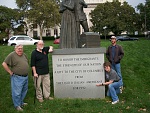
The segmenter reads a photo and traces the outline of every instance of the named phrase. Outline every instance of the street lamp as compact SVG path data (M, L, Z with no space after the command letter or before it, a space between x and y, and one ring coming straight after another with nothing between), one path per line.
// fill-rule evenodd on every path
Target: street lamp
M105 41L106 39L106 32L107 26L105 26L103 27L105 35Z
M144 19L145 23L144 21L145 25L144 28L145 26L145 37L146 39L147 31L147 22L146 17L147 19L146 10L147 9L146 6L147 6L146 3L145 1L144 13L145 15L144 14Z

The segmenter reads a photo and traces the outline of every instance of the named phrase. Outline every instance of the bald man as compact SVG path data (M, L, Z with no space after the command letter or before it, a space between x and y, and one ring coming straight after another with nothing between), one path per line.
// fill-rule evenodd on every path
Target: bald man
M37 46L35 50L32 52L31 57L31 65L34 78L35 85L36 89L36 98L40 101L38 102L43 102L44 100L43 98L51 100L54 98L50 97L50 78L49 69L48 58L48 54L51 52L53 52L53 48L52 46L46 47L44 47L44 43L41 39L37 44L36 46ZM41 87L42 84L42 89Z

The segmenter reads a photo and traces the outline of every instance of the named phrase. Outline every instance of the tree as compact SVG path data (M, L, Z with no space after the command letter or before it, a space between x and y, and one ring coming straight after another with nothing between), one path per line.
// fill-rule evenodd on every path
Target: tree
M15 10L2 6L0 6L0 40L4 38L9 38L10 31L11 32L14 28L16 22L17 24L18 19L17 21L18 17L18 12Z
M49 28L54 27L54 26L59 24L60 22L60 18L58 5L55 0L23 0L25 1L20 0L16 0L16 2L19 8L24 11L24 14L28 21L26 22L28 23L32 23L32 28L34 24L35 25L38 25L40 32L40 39L42 39L42 35L43 31L45 28Z
M124 31L132 32L137 29L136 27L136 23L138 22L134 21L137 19L135 19L138 15L135 11L133 7L129 6L127 2L124 2L122 6L121 3L117 1L113 1L115 2L105 2L107 3L97 5L97 6L90 14L92 19L91 20L92 24L93 22L93 27L91 28L93 31L103 33L104 31L104 26L106 26L107 32L112 32L116 35L120 34Z
M142 4L142 3L137 6L137 10L139 11L140 15L141 22L142 26L142 30L146 32L146 31L150 31L150 0L146 0L145 4Z

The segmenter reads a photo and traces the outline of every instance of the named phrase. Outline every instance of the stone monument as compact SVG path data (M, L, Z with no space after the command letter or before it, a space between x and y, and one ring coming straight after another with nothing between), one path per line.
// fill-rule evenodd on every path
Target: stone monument
M62 14L61 26L60 43L60 49L54 49L52 56L53 70L54 95L57 98L105 98L105 86L99 87L96 86L97 83L103 83L105 80L103 65L104 61L104 53L106 52L106 48L100 47L100 39L99 34L89 32L89 30L85 13L84 14L83 8L87 8L87 4L83 1L85 0L62 0L62 2L60 6L60 11ZM80 35L80 25L82 26L85 32Z

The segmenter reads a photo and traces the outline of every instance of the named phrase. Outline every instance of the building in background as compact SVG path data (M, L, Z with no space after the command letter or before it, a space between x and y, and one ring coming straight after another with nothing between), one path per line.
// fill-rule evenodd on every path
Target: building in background
M38 26L39 25L33 25L32 23L28 23L27 19L23 20L27 23L27 26L24 26L24 32L26 33L27 31L27 35L34 38L35 37L40 37L40 30ZM42 35L43 37L47 37L54 36L55 38L59 36L60 36L60 26L55 26L52 28L45 28L43 31Z
M88 25L89 25L89 29L92 25L92 24L90 20L91 19L90 15L89 15L91 11L95 9L95 8L99 3L112 2L116 0L83 0L88 4L88 8L84 8L84 12L86 13ZM59 36L60 36L60 26L55 26L54 28L50 28L44 29L42 37L43 36L54 36L55 38ZM31 29L28 30L27 35L29 35L31 37L39 37L40 36L40 32L38 26L34 26L34 27L31 31ZM119 2L123 3L124 2L127 0L119 0ZM81 26L81 33L85 31L83 30Z

